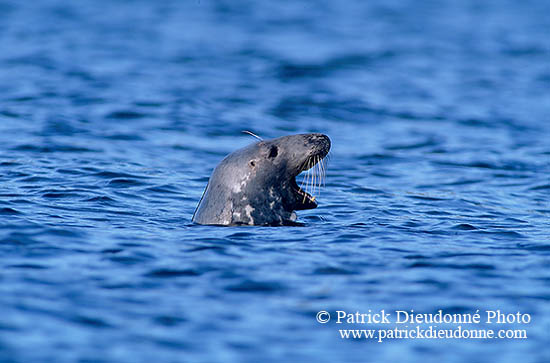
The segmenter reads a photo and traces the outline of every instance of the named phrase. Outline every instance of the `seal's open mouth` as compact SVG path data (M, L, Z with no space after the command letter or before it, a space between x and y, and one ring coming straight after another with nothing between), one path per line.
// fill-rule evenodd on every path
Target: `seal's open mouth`
M296 195L297 204L295 208L296 210L313 209L317 207L315 194L319 194L321 185L324 183L325 173L324 155L315 155L308 158L304 163L300 171L300 172L307 171L299 187L294 177L291 181L291 185Z
M295 179L291 179L291 185L293 190L296 194L297 206L295 206L295 210L311 209L316 208L317 204L315 201L316 197L313 196L298 186Z

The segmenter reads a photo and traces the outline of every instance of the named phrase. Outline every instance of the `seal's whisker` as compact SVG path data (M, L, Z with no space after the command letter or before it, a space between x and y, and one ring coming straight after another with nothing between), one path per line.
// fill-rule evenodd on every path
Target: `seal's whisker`
M320 162L321 175L320 188L323 188L325 184L325 172L324 163L324 159L321 159Z
M315 191L317 179L317 156L314 157L314 162L313 179L312 192L312 196L315 196Z
M322 161L323 183L323 188L325 187L326 177L326 167L325 162L326 162L324 158Z
M305 180L305 176L304 178L303 176L300 184L299 189L303 189L304 184Z
M326 184L327 173L328 165L328 161L324 161L323 167L324 169L324 178L323 185L325 188Z
M320 184L321 176L320 163L320 159L318 155L317 158L316 171L317 177L316 186L317 190L316 195L318 196L320 193Z
M305 181L305 175L302 179L302 180L299 187L300 190L303 190L304 185ZM303 201L302 203L305 202L305 196L304 194Z
M321 171L320 161L321 161L319 156L317 156L317 162L316 166L317 174L317 194L319 197L320 193L320 185L322 176Z
M311 190L311 195L314 196L315 194L315 189L317 177L317 162L316 164L317 159L315 155L313 159L314 166L313 164L312 176L313 174Z
M318 173L317 190L318 195L320 195L320 189L322 177L321 162L321 157L319 156L317 157L318 161L317 166Z
M322 174L320 185L320 188L324 187L325 181L325 174L324 161L322 158L320 161L321 174Z
M245 133L252 136L261 141L263 141L263 139L259 136L248 130L242 130L242 133Z
M317 181L317 176L318 178L317 171L317 157L314 157L313 177L312 190L312 196L316 195L315 194L315 189Z
M312 170L315 164L313 163L315 162L314 158L312 158L311 163L311 169L310 167L311 173L311 177L309 181L309 194L312 195L313 195L313 191L315 176L315 172L316 171Z
M326 185L326 180L327 164L325 163L327 163L323 158L323 189Z
M314 171L312 170L314 165L314 160L312 159L310 159L309 170L308 168L309 173L308 184L308 192L311 196L312 192L312 184L314 177Z
M311 194L311 182L312 178L311 167L311 159L310 162L308 165L309 166L308 173L308 177L306 186L307 190L306 192L310 194Z
M306 190L308 184L307 182L309 178L310 172L310 167L311 159L310 161L309 159L304 162L304 165L306 165L306 174L303 178L301 183L300 188L301 189L303 190L305 184ZM305 193L304 192L302 204L303 203L305 203L306 198L307 194Z
M303 204L308 199L314 201L321 193L321 189L325 186L326 174L326 163L325 158L319 155L314 155L303 162L301 170L305 172L300 183L299 189L303 191Z
M320 175L319 184L318 189L319 187L319 196L321 193L321 188L324 183L324 179L325 177L324 172L324 168L323 159L320 158L319 161L319 171Z

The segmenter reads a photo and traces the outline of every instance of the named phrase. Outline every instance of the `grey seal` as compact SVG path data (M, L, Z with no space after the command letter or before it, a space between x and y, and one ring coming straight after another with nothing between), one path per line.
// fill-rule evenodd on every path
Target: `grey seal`
M231 226L232 225L295 225L296 215L294 211L317 208L317 204L314 197L297 185L295 177L303 171L311 169L323 160L330 150L331 142L327 135L316 133L291 135L257 142L231 153L222 160L214 170L192 218L193 222L198 224Z

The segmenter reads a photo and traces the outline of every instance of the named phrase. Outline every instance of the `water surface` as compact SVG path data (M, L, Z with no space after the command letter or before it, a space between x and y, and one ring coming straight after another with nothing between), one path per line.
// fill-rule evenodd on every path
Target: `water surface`
M549 360L550 292L550 132L549 3L545 1L319 1L314 4L306 1L78 1L41 0L32 2L0 1L0 251L0 360L8 362L213 362L462 361L545 362ZM191 217L212 169L227 154L255 140L240 131L248 129L266 138L304 132L323 132L331 137L333 146L325 186L318 198L319 208L298 213L305 227L260 228L192 226ZM531 314L527 340L341 340L335 321L322 325L314 319L319 310L365 311L369 309L464 312L490 309Z

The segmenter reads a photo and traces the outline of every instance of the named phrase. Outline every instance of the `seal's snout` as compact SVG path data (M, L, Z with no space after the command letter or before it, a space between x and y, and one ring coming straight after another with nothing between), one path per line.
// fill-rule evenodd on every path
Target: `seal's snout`
M331 143L330 138L326 135L319 133L314 133L308 135L309 140L315 155L323 158L329 153L331 147Z
M330 150L331 146L331 142L330 138L326 135L322 134L318 134L317 139L318 137L318 142L322 145L323 157L327 155Z

